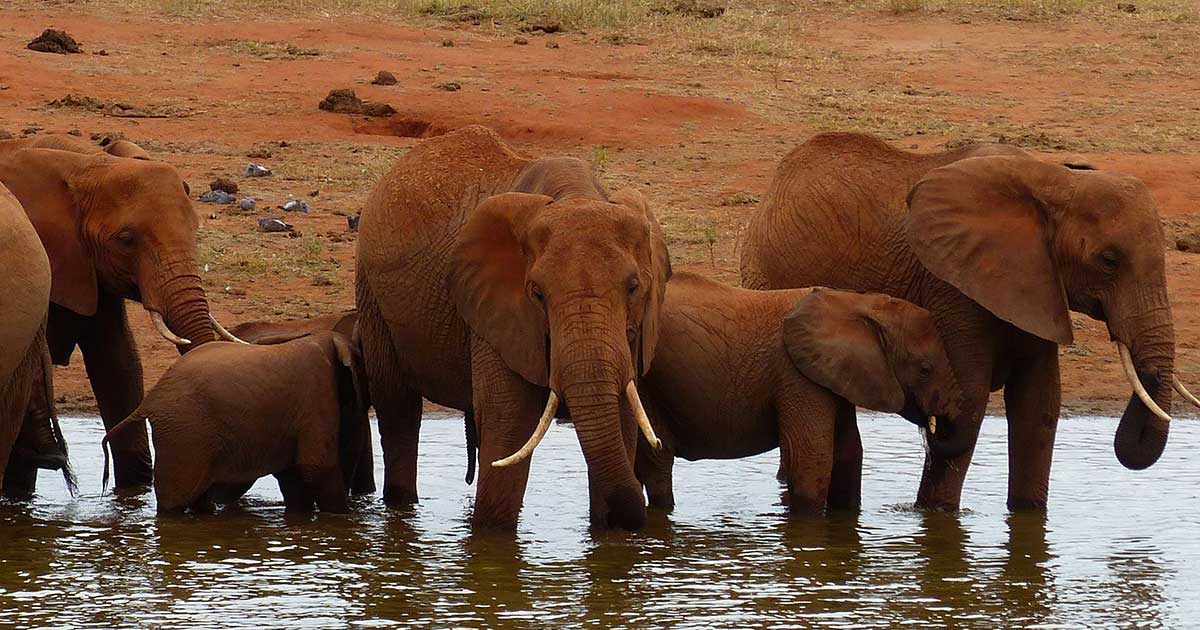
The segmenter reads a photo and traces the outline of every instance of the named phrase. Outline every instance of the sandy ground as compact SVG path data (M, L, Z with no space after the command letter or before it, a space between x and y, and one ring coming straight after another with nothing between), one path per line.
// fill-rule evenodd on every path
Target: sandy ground
M232 177L260 203L256 213L196 202L202 221L199 253L213 310L226 325L254 319L307 317L352 306L354 238L344 218L357 212L375 180L418 138L473 123L488 124L529 155L569 154L591 160L610 186L637 185L653 200L677 266L736 283L739 236L780 157L815 131L839 128L878 132L903 147L933 149L965 140L1006 138L1034 151L1080 153L1096 166L1136 175L1148 183L1172 231L1200 223L1200 77L1193 69L1196 26L1140 20L1025 22L933 15L897 16L878 11L805 13L782 49L748 57L652 36L630 40L577 32L526 36L528 45L514 44L512 30L412 19L298 18L274 21L147 18L112 8L20 2L0 11L0 130L120 132L178 168L198 193L216 176ZM1077 315L1077 344L1064 349L1064 402L1073 414L1122 408L1129 392L1103 326ZM1197 309L1200 257L1171 250L1167 255L1182 377L1200 389L1200 313ZM388 103L399 112L388 119L322 112L316 106L329 90L348 87L367 100ZM143 310L133 309L148 388L177 354L155 334ZM61 411L95 413L80 360L56 372ZM164 118L131 118L46 103L70 94L126 103ZM24 49L30 39L49 26L66 29L85 46L83 55L52 55ZM283 216L304 235L298 238L256 232L256 219ZM276 173L270 178L244 179L239 172L250 161L267 163ZM309 215L285 214L276 207L294 196L313 206ZM369 85L379 69L395 73L397 86ZM459 82L458 91L435 89L434 84Z

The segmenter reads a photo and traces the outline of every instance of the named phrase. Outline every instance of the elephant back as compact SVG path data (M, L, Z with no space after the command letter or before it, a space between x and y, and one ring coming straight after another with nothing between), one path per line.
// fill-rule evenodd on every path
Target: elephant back
M362 310L364 293L368 291L386 321L405 373L421 385L427 396L441 404L454 405L464 394L462 373L469 373L467 328L457 314L446 287L449 257L462 225L481 199L510 189L520 170L529 162L506 145L495 133L484 127L472 126L421 142L401 158L371 191L360 218L357 257L359 303ZM427 361L436 359L446 370L429 370Z
M894 285L898 274L910 273L920 265L904 242L905 198L913 186L930 170L967 157L1021 151L1010 146L975 144L940 153L921 154L898 149L876 137L859 133L827 133L817 135L788 153L779 164L763 200L748 226L741 261L743 285L755 289L776 289L815 286L883 292L889 286Z
M19 202L4 186L0 183L0 255L3 259L3 272L0 277L0 379L5 378L14 370L45 320L50 294L50 265L40 240Z

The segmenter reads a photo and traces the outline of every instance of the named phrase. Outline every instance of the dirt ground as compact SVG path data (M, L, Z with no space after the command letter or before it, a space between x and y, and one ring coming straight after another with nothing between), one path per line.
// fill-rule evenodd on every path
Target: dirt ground
M52 3L17 0L0 8L0 132L121 133L177 167L197 194L216 176L232 177L260 206L250 214L232 206L194 203L202 219L199 254L213 311L227 326L247 320L306 317L352 307L354 238L345 218L356 213L376 179L419 138L473 123L489 125L528 155L570 154L590 160L610 186L637 185L647 194L664 226L675 265L736 283L739 236L782 155L817 130L854 129L876 132L903 147L934 150L968 140L1006 140L1042 153L1078 153L1097 166L1139 176L1149 185L1172 235L1200 225L1200 78L1195 69L1200 33L1196 20L1119 12L1038 19L945 10L904 12L816 3L770 3L770 12L752 15L735 3L722 17L689 17L627 34L609 29L522 33L519 23L452 21L429 15L343 16L316 11L282 18L179 14L114 3ZM1077 344L1063 348L1065 405L1072 413L1119 410L1130 392L1103 326L1077 315ZM1182 379L1200 390L1200 257L1172 249L1167 255ZM148 388L177 355L137 307L131 318L139 339ZM56 372L61 412L96 413L80 360ZM361 99L392 105L397 114L373 118L318 110L318 102L334 88L352 88ZM25 44L48 27L65 29L81 43L84 54L60 55L27 51ZM259 217L282 217L302 232L299 238L256 232ZM131 106L94 108L47 105L70 94ZM274 168L271 178L241 178L242 167L253 160ZM285 213L277 208L293 197L310 202L310 214ZM397 86L369 84L379 69L395 73ZM462 88L451 92L434 86L450 82Z

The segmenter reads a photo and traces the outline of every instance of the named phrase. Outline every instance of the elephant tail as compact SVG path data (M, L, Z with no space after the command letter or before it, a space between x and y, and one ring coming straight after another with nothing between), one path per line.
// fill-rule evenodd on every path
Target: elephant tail
M102 481L102 495L106 492L110 475L110 449L109 444L110 440L129 427L143 421L143 417L140 413L140 408L108 431L102 441L101 445L104 455L104 459Z
M465 480L468 485L472 484L475 476L476 460L478 446L478 442L476 432L476 428L473 417L473 413L468 412L464 414L465 433L467 454L467 470Z

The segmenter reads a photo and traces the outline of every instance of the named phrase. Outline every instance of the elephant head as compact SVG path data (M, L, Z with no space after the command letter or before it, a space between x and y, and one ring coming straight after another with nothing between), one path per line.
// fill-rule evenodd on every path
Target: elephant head
M637 396L636 379L650 368L659 332L659 315L670 272L669 258L658 223L639 192L623 190L605 199L552 197L522 193L505 193L485 199L473 212L460 233L451 264L450 291L459 313L475 333L495 349L507 367L529 382L550 389L548 406L531 440L515 456L496 463L501 466L526 458L548 427L561 399L572 417L588 468L592 523L636 529L645 521L645 501L632 469L638 428L657 444Z
M907 232L910 245L925 267L1000 318L1029 333L1060 344L1071 344L1073 339L1069 308L1106 323L1134 390L1116 433L1115 452L1122 465L1135 470L1153 465L1166 445L1172 389L1193 400L1176 378L1174 366L1175 339L1166 286L1163 233L1155 203L1140 180L1089 169L1081 170L1019 156L969 158L931 171L910 191Z
M816 288L812 293L800 299L783 322L783 340L788 354L802 374L859 407L899 414L930 433L947 436L956 430L949 421L959 413L962 393L930 312L906 301L878 294L865 294Z
M46 249L52 268L51 302L86 317L96 313L100 291L141 302L162 335L185 351L190 347L228 335L210 315L195 256L198 220L179 175L172 166L161 162L118 158L103 154L84 154L52 149L33 148L17 150L0 159L0 180L10 187L25 208Z

